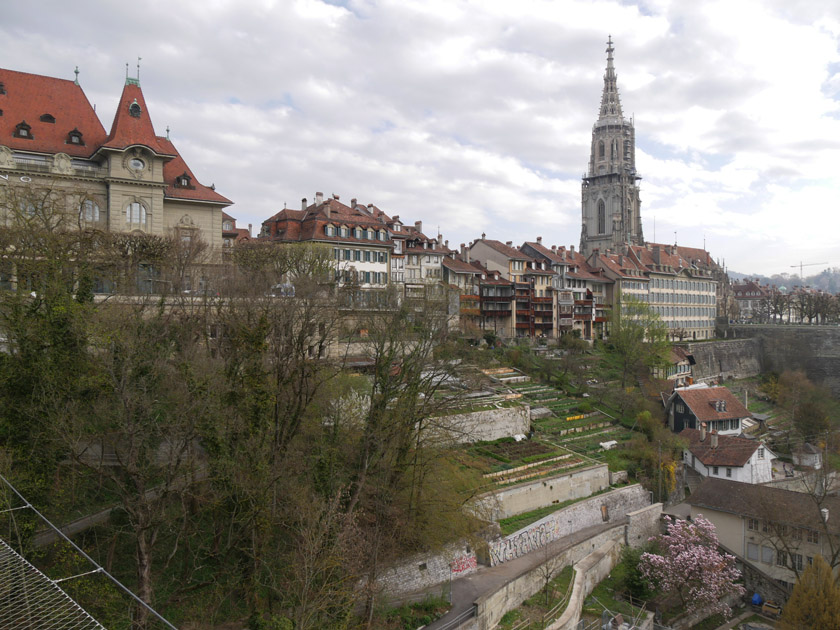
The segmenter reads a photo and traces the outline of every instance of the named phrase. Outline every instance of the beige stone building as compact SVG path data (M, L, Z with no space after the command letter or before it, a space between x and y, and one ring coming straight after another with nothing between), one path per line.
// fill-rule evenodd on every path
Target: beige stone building
M110 130L106 131L77 81L73 81L0 69L0 186L5 187L6 199L25 199L28 191L53 191L52 198L60 200L58 210L65 212L82 226L117 232L130 232L177 237L183 240L199 238L208 244L215 260L221 260L223 223L223 209L233 203L215 191L214 187L201 184L167 136L157 136L138 79L127 78Z

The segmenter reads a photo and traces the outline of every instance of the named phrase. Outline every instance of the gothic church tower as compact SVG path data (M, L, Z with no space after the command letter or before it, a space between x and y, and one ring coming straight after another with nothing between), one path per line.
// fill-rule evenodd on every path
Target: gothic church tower
M598 121L593 125L591 151L587 175L583 177L582 192L582 225L580 251L587 257L594 249L620 251L627 244L640 245L644 243L640 213L639 177L635 169L635 134L632 120L623 118L613 60L614 50L610 36L607 48L607 65Z

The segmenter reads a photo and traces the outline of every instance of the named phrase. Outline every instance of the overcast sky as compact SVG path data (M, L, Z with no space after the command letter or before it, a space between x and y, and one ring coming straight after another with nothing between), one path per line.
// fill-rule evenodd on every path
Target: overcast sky
M580 234L580 187L602 91L607 35L613 35L618 82L625 116L634 116L645 237L707 249L732 270L748 273L797 273L792 264L828 263L805 268L805 276L840 263L840 8L837 0L580 2L561 0L389 1L235 0L108 2L58 1L2 3L0 14L3 68L72 79L78 64L81 84L108 130L124 83L126 61L134 77L139 54L141 85L158 135L166 130L198 179L236 202L228 211L241 225L258 224L285 206L295 208L317 191L374 204L409 224L421 219L426 234L441 232L453 247L481 236L519 243L541 236L550 244L578 246Z

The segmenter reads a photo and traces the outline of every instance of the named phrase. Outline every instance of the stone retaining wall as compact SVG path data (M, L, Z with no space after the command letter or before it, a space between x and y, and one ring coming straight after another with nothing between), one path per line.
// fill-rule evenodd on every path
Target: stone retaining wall
M477 502L487 520L498 520L524 513L553 504L562 503L569 500L587 497L610 486L610 475L606 463L593 466L546 478L525 482L484 495Z
M453 414L436 418L436 422L450 434L453 441L457 443L471 443L481 441L491 441L502 438L517 435L527 435L530 430L530 407L525 404L512 407L508 407L458 414Z
M506 537L488 544L487 558L479 557L480 562L495 566L503 562L514 559L582 529L610 522L622 521L628 514L650 506L650 493L637 484L609 492L576 503L557 511Z

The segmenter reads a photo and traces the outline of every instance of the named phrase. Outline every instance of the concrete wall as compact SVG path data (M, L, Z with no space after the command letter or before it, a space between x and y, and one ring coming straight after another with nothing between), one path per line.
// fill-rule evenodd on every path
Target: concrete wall
M754 339L738 339L685 344L687 351L694 356L696 363L692 369L695 380L700 381L717 378L721 376L725 378L739 378L757 375L762 372L761 347L760 342Z
M627 514L650 506L650 493L639 485L635 484L584 500L557 511L506 537L488 544L488 557L490 566L495 566L526 554L579 530L609 522L623 522Z
M558 619L546 626L546 630L573 630L580 618L584 600L604 578L606 578L619 561L621 546L619 542L613 540L607 542L599 548L575 564L575 577L567 608Z
M478 501L488 520L497 520L520 514L556 503L560 503L573 499L583 498L609 487L609 472L606 464L601 464L568 473L519 484L482 496Z
M475 551L464 541L446 547L439 553L433 555L419 554L408 559L398 565L383 571L377 580L377 588L391 598L395 598L436 586L461 577L474 573L478 566Z
M490 630L494 628L505 613L517 607L540 590L544 583L539 567L535 567L505 584L496 591L483 596L476 600L477 616L476 627L482 630ZM563 567L577 562L598 548L610 543L621 543L624 538L624 526L620 525L553 555L547 554L546 562L555 562L557 567Z
M762 368L766 371L783 371L787 369L804 371L812 381L826 386L836 395L840 395L840 326L779 325L733 326L733 333L737 338L759 343L761 347Z
M508 407L470 413L447 415L435 419L450 432L454 441L461 443L470 443L480 441L490 441L519 434L527 435L530 430L530 408L527 404L514 407Z
M627 514L628 522L625 540L625 544L635 548L642 546L652 537L659 533L663 507L663 503L655 503Z

